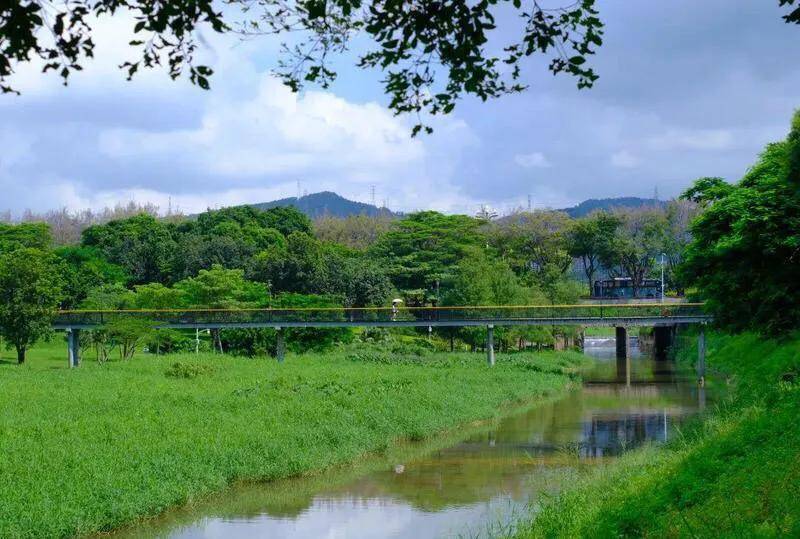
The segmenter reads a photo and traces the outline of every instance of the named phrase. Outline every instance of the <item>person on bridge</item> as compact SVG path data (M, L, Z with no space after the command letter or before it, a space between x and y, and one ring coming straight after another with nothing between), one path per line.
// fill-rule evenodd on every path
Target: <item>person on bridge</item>
M392 321L396 321L399 310L400 304L402 304L404 300L397 298L396 298L392 300Z

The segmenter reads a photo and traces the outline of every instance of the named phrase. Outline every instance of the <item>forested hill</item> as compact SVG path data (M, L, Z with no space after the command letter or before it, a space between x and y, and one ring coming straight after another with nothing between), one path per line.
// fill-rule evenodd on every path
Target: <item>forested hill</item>
M269 202L259 203L250 205L258 209L265 210L277 207L293 206L312 219L320 216L344 217L355 215L361 215L376 216L380 215L391 216L395 214L387 208L379 208L373 205L349 200L333 192L326 191L299 197L291 197Z
M326 191L307 195L299 198L295 197L290 197L273 201L253 204L251 206L258 209L265 210L277 207L293 206L312 219L323 216L340 217L347 217L352 215L385 216L397 216L401 215L386 208L379 208L373 205L349 200L333 192ZM596 210L611 210L617 208L665 207L666 202L649 198L627 197L617 197L602 199L588 199L573 207L560 210L575 218L585 217Z
M577 218L584 217L597 210L611 210L617 208L631 208L654 207L666 207L666 202L650 198L626 197L616 197L618 198L594 199L588 199L573 207L561 210L568 214L571 218Z

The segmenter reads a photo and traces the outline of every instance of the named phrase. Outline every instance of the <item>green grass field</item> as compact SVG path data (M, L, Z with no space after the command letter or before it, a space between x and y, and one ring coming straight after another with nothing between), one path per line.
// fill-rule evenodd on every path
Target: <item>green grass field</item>
M543 509L536 519L518 527L516 537L800 537L800 373L800 337L783 343L761 340L751 334L737 337L715 336L710 339L708 361L711 367L729 375L733 390L731 398L716 411L665 447L649 447L630 453L611 464L594 469L583 481L566 491ZM695 350L687 349L685 357L694 357Z
M9 352L3 352L0 368L0 466L0 537L68 536L107 530L212 493L238 480L269 480L305 474L353 462L368 453L381 453L400 440L419 440L475 421L496 417L513 404L528 403L559 393L570 384L572 374L587 360L578 353L558 353L499 355L497 367L489 369L482 354L433 354L421 356L390 356L375 346L360 345L323 355L289 356L283 365L269 359L249 359L210 355L138 356L128 362L95 363L87 358L79 369L67 370L65 346L60 341L32 350L27 364L18 367Z

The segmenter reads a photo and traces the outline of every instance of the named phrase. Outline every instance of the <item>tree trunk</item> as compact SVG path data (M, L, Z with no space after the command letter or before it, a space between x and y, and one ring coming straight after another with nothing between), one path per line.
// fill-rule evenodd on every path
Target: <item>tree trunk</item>
M216 328L211 330L212 336L212 347L218 350L220 354L224 354L223 345L221 339L221 328Z
M18 364L21 364L25 363L26 355L26 348L23 346L16 346Z
M450 351L451 353L454 352L454 336L452 333L450 336Z

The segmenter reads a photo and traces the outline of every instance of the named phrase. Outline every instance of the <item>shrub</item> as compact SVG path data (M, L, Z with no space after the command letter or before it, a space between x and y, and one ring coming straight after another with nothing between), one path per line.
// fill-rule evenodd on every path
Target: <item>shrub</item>
M198 376L211 374L214 370L212 366L208 365L194 363L182 362L178 361L171 364L169 368L165 371L165 375L169 377L191 379L197 378Z

